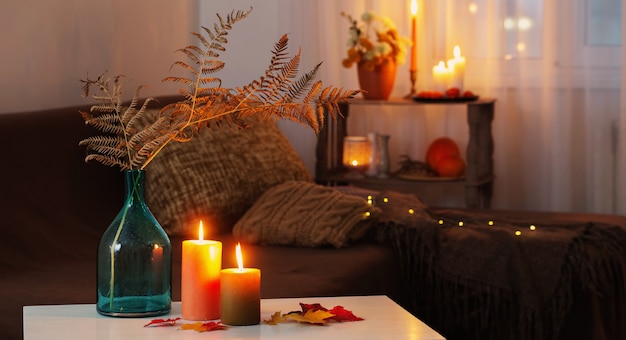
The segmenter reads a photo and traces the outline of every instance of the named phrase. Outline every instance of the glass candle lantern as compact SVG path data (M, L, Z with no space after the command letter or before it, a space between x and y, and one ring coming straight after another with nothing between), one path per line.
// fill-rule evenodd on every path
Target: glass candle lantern
M363 172L368 168L371 151L371 144L367 137L361 136L348 136L344 138L343 151L343 164L349 171L348 176L355 177L364 177Z

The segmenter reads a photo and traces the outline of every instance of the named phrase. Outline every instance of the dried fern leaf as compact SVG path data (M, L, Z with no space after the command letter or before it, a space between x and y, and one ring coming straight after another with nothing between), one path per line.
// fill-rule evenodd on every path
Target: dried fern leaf
M321 82L315 82L315 78L318 70L322 63L318 63L316 67L301 77L292 84L288 89L286 95L282 99L285 101L290 102L298 99L306 93L309 94L303 99L303 103L308 104L311 100L310 93L316 93L318 87L321 87ZM308 92L307 89L311 89Z
M79 143L80 146L98 145L102 145L112 147L118 147L125 142L123 139L118 136L93 136L82 139Z
M198 81L199 84L203 85L207 85L215 83L220 84L221 84L221 79L219 78L200 78Z
M98 154L91 154L86 157L85 161L88 162L92 161L96 161L104 165L109 166L118 166L123 170L131 170L130 165L126 162L114 157Z
M138 103L141 90L147 86L145 86L141 85L136 88L135 92L131 101L121 117L121 120L122 124L127 124L134 114ZM121 109L121 104L119 112L123 111ZM152 100L149 98L145 100Z
M319 98L314 98L320 93L320 89L323 93L322 86L323 86L321 81L316 81L310 88L305 97L302 101L307 104L313 102L311 101L318 100L319 102Z
M127 126L127 131L136 131L133 129L140 129L143 127L137 125L141 125L141 121L144 116L148 111L148 105L152 102L157 100L151 97L149 98L145 99L141 107L138 111L132 115L131 119L126 122Z
M188 59L190 59L194 64L199 65L200 65L202 61L201 60L198 56L198 55L202 56L204 51L200 48L194 45L190 45L182 49L177 50L177 52L180 52L186 55Z
M212 59L208 59L210 60L205 60L202 64L201 73L205 75L208 74L217 72L221 70L225 67L225 63L222 62L218 60Z
M118 159L124 158L127 155L125 150L115 147L110 147L101 145L93 144L88 147L90 151L93 151L98 153L99 154L107 156L114 157Z
M180 61L176 61L173 66L177 66L189 72L193 75L195 76L199 74L200 72L196 69L197 68L192 66L187 63ZM197 66L201 64L203 62L199 61L196 65Z
M90 108L90 112L94 113L103 112L109 113L110 112L115 111L117 107L117 103L111 102L106 102L108 103L103 103L94 105Z
M115 134L119 134L123 133L124 129L122 125L121 125L119 121L119 117L107 114L96 117L91 117L85 121L86 125L92 126L98 130L106 133Z
M171 135L162 135L151 141L145 144L135 155L131 161L132 167L142 168L152 160L158 153L171 139Z

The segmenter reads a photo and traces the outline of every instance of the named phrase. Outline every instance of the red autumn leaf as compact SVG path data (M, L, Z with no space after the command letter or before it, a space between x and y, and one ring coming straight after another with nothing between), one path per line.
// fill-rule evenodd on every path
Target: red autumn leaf
M300 303L303 313L310 311L314 312L319 310L331 312L334 316L328 318L328 320L333 320L338 322L353 321L359 321L363 320L363 319L354 315L351 311L346 309L342 306L336 306L329 310L321 305L322 304L316 303L310 304Z
M211 321L203 324L203 328L207 331L222 330L226 330L228 327L220 322L215 322Z
M342 306L334 306L329 312L335 315L329 319L331 319L339 322L354 321L360 321L364 319L359 317L358 317L353 314L352 311L346 309Z
M312 311L314 312L320 310L324 311L328 311L328 309L322 306L318 303L311 304L299 303L301 307L303 313L305 313L308 311Z
M176 317L178 318L159 319L155 319L149 322L148 324L144 325L144 327L149 327L168 326L173 326L175 325L177 321L181 319L180 317Z

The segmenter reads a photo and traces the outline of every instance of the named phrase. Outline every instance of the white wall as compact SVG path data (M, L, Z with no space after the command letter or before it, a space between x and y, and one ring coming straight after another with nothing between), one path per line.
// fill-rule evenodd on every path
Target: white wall
M301 74L310 70L320 61L318 51L311 49L307 49L307 41L304 37L303 29L297 24L297 17L292 20L287 20L289 13L284 13L282 7L287 7L278 0L233 0L229 1L200 1L200 20L202 25L209 26L217 19L215 13L226 14L234 10L248 10L251 6L254 10L248 17L234 26L233 30L229 32L229 41L226 52L222 54L222 60L226 62L226 67L219 75L223 82L223 86L230 87L242 86L262 75L270 62L271 54L275 44L283 34L289 34L289 50L292 56L302 47L301 64ZM315 163L315 149L316 137L312 130L304 126L286 121L280 121L279 126L303 160L310 173L314 175ZM279 24L278 15L282 15L281 22L289 22L289 28Z
M175 50L195 41L190 33L201 30L200 25L211 26L217 20L216 12L224 16L234 10L247 10L253 6L253 11L249 17L235 25L229 36L229 44L221 59L227 62L226 67L219 75L226 87L242 86L262 75L269 62L274 44L284 32L279 32L277 16L279 12L277 0L200 1L196 0L50 0L0 1L0 41L2 45L0 68L0 86L2 93L0 100L0 113L19 112L89 103L93 102L80 96L81 80L88 76L93 79L106 70L109 75L124 74L131 80L126 89L126 98L130 97L137 85L149 85L143 93L146 97L177 93L177 86L160 82L168 74L171 64L182 57ZM280 125L313 174L315 137L309 129L285 122ZM320 60L306 60L307 51L303 51L302 71L308 70ZM300 44L295 38L290 42L291 52L296 52Z
M225 52L221 54L220 59L227 64L219 74L223 82L222 86L229 87L243 86L262 75L270 61L272 51L274 44L280 37L277 32L276 7L276 1L272 0L257 1L247 0L231 0L229 1L200 1L198 16L199 14L200 25L212 28L214 23L218 20L216 13L225 18L227 14L237 10L247 11L252 7L252 13L245 19L236 23L228 34L228 41Z
M80 95L81 79L97 76L107 69L110 75L124 74L132 81L126 91L131 94L136 85L145 84L151 86L146 95L154 96L162 94L175 93L175 88L161 83L161 79L167 75L170 66L177 57L172 51L186 45L190 40L190 32L197 28L197 3L193 0L186 1L158 0L145 1L137 0L58 0L50 1L30 0L0 1L0 39L2 51L0 66L0 87L2 91L0 102L0 113L25 111L87 103Z

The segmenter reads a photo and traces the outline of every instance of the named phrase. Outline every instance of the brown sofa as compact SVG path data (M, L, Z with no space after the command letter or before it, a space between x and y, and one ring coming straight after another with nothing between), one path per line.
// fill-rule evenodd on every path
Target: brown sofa
M613 215L471 210L424 207L416 197L390 192L374 193L342 187L343 194L358 195L372 194L380 213L369 225L368 234L342 248L280 245L245 244L247 265L262 268L262 297L281 297L386 294L449 339L625 339L626 333L626 217ZM123 192L122 174L116 169L84 162L85 151L77 142L90 133L78 114L79 106L41 111L0 114L0 224L2 232L0 248L1 339L18 339L22 333L22 305L95 303L95 253L99 237L121 207ZM199 196L178 197L176 202L188 200L183 206L193 210L188 204L201 200L218 186L217 194L231 190L253 193L244 204L233 204L232 197L223 202L207 201L212 207L221 206L212 225L220 225L210 238L223 240L225 254L233 249L234 237L229 228L252 207L263 193L257 183L250 184L237 172L228 172L224 161L219 169L207 168L205 177L192 180L201 188ZM179 216L163 195L153 194L149 204L158 219L172 232L173 260L172 294L174 300L180 300L180 267L181 241L192 237L178 228L193 224L193 217ZM156 163L147 168L161 189L168 186L167 175L174 179L189 175L174 165ZM273 170L254 165L255 171L265 174L283 171L292 166L285 164ZM238 163L248 147L231 157ZM232 266L233 259L225 255L223 266ZM174 155L161 155L165 163L179 153L172 151ZM210 147L222 145L209 135ZM530 224L538 226L536 234L527 231ZM524 230L521 238L514 235L515 230ZM220 155L211 148L208 154Z

